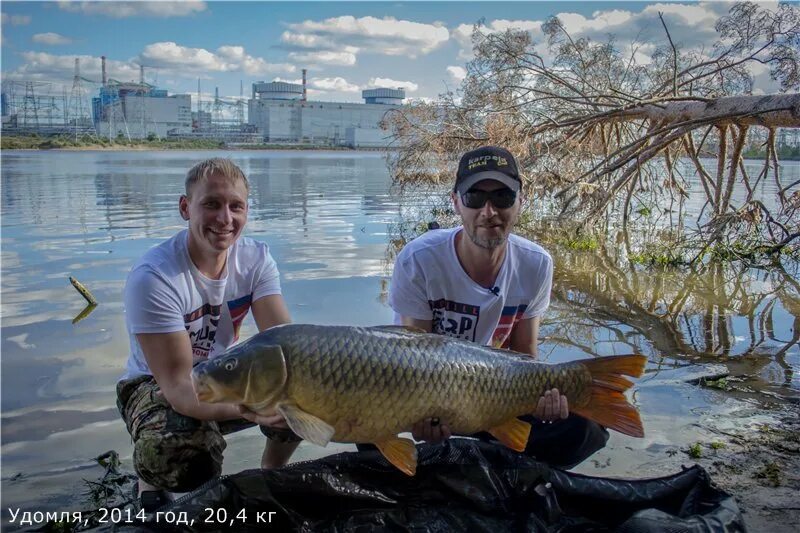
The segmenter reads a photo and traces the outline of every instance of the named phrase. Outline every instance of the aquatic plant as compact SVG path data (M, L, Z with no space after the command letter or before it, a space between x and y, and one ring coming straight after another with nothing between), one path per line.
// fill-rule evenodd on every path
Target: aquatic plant
M688 447L687 452L690 457L696 459L700 458L702 455L702 449L701 445L699 442L692 444Z

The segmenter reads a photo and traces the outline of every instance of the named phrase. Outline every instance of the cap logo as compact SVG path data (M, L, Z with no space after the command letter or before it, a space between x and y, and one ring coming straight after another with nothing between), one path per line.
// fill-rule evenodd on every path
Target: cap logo
M485 155L474 158L469 159L468 162L467 170L472 170L476 168L486 166L490 161L494 161L497 167L509 165L507 159L501 156L493 155Z

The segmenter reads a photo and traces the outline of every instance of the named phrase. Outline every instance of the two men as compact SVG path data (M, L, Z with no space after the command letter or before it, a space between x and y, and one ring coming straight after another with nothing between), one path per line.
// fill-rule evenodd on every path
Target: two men
M505 149L487 146L466 153L460 160L454 189L451 195L455 212L461 217L462 225L456 228L430 231L407 244L397 257L390 289L389 304L395 312L395 322L429 331L536 356L540 320L549 305L553 271L553 260L542 247L510 232L519 217L521 206L521 182L515 158ZM540 398L536 413L522 418L533 425L526 452L546 462L563 467L574 466L605 445L608 435L605 429L576 415L569 415L566 397L554 389ZM437 442L451 437L446 420L430 419L416 424L412 433L416 439Z
M131 347L126 374L117 387L119 408L134 442L134 466L141 479L140 490L190 491L220 473L225 433L258 423L269 439L262 458L262 468L278 467L286 463L299 442L279 414L255 414L235 406L197 402L189 377L194 362L221 354L238 339L239 327L250 309L260 330L291 321L280 291L278 269L265 244L240 236L247 220L248 182L241 170L229 160L209 159L190 169L179 209L189 228L147 252L131 271L125 289L126 318ZM389 298L398 323L536 356L539 321L549 304L553 267L552 259L543 248L510 232L520 213L521 182L515 160L508 151L486 146L463 155L451 199L463 225L453 229L431 231L408 244L397 258ZM559 466L573 466L604 445L608 435L600 426L568 413L567 399L554 389L541 398L536 412L526 419L534 425L526 452ZM415 424L413 433L416 439L437 442L451 437L446 420L428 419Z
M231 405L198 403L189 377L193 364L222 353L238 339L240 326L250 310L260 330L291 321L281 293L278 269L265 244L241 236L248 217L248 182L242 171L228 159L208 159L189 169L179 207L181 217L188 222L188 228L147 252L132 268L125 286L126 325L129 333L131 350L123 377L117 386L118 406L134 443L133 463L140 480L143 506L157 507L166 496L156 489L177 492L189 491L221 473L222 453L226 445L222 434L252 426L255 416ZM258 417L262 432L269 437L261 461L262 467L269 468L285 464L299 442L279 414Z

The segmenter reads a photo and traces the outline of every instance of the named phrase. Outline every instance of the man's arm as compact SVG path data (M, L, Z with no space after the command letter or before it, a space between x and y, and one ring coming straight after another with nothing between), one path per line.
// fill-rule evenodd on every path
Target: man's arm
M274 326L291 322L289 311L281 294L274 294L259 298L252 303L251 307L259 332Z
M252 303L251 309L259 331L263 331L274 326L291 322L289 311L281 294L274 294L259 298ZM262 456L261 463L262 468L268 469L281 467L287 463L294 451L299 446L299 441L287 442L282 442L274 440L268 440ZM283 416L276 411L259 414L250 411L243 406L238 406L238 413L241 417L260 425L276 428L289 428Z
M217 421L241 418L237 409L234 405L204 403L197 400L191 380L191 373L193 360L190 341L186 330L168 333L137 334L136 337L141 347L148 365L165 398L177 413L200 420L212 420Z
M405 316L401 316L402 325L407 326L414 327L422 330L426 332L432 332L432 320L422 320L409 317Z
M538 316L527 319L519 320L513 327L510 338L510 349L517 352L528 354L535 358L538 356L538 337L540 318Z

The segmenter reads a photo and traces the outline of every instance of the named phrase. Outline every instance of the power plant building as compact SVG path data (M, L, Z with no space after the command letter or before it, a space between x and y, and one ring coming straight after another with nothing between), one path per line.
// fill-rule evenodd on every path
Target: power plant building
M362 91L365 103L350 103L307 101L303 85L278 81L253 83L252 96L248 103L248 122L256 127L266 142L322 144L337 146L364 147L386 147L389 142L387 132L380 129L379 124L387 112L402 105L405 94L403 90L381 88Z
M166 90L161 90L144 83L121 83L113 81L100 89L100 96L92 99L93 116L97 134L103 137L114 137L121 136L140 139L150 136L161 138L171 135L192 133L191 96L186 94L168 95Z
M10 101L4 83L2 98L3 132L30 131L46 133L94 134L108 138L124 137L129 139L160 138L210 138L232 143L251 144L266 143L375 148L387 147L391 140L389 133L379 127L389 111L401 109L406 94L403 89L377 88L362 91L363 103L308 101L306 91L306 69L303 70L303 84L297 84L279 81L253 83L252 98L247 101L248 114L245 120L243 97L232 103L215 94L214 101L204 109L200 98L199 81L197 110L192 112L191 94L173 94L144 82L144 66L140 66L139 82L122 82L106 77L106 56L101 56L102 79L98 94L91 101L90 109L83 104L79 60L75 58L75 73L72 93L68 102L64 90L63 103L64 115L60 123L56 113L59 109L52 95L34 95L34 82L16 82L11 84ZM235 108L236 118L230 119L230 108Z

